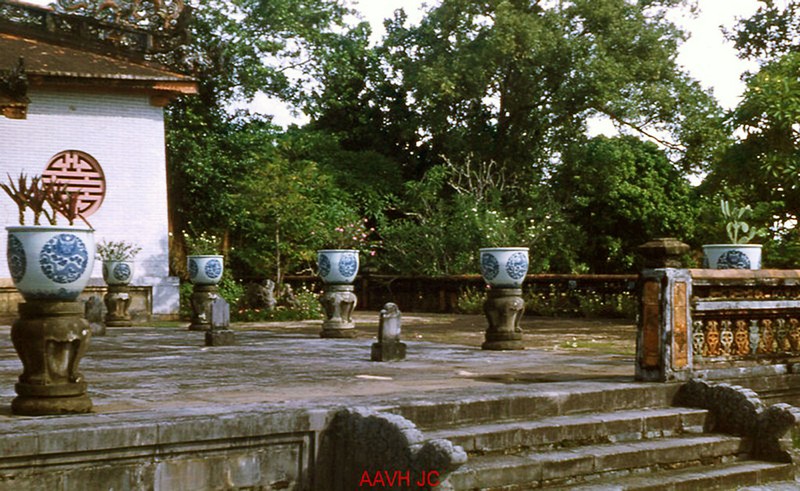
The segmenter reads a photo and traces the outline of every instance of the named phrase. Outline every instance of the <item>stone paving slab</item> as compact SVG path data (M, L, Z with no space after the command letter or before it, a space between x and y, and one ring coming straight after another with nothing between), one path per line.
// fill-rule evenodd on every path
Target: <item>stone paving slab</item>
M635 329L629 322L597 322L578 319L525 319L523 326L529 333L527 350L494 352L479 349L486 320L481 316L404 315L402 340L408 344L408 356L403 362L370 362L370 348L376 337L378 313L365 312L355 316L360 335L354 339L321 339L318 334L322 321L235 324L237 346L205 347L203 332L188 331L187 326L108 328L108 335L94 337L81 364L97 414L146 411L161 411L267 403L296 405L337 404L386 404L399 399L454 397L460 392L479 393L514 390L550 390L561 383L631 383L634 375L633 355L609 353L605 343L597 350L571 347L577 335L601 338L611 330L616 341L627 337L633 348ZM10 417L10 402L15 395L13 387L22 368L9 339L10 326L0 326L0 420ZM538 324L547 325L545 337L537 335ZM566 343L553 343L553 335L560 335Z

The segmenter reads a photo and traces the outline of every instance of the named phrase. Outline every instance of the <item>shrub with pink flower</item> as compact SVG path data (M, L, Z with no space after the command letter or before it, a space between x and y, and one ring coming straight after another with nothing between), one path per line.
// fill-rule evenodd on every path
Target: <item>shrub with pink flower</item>
M375 256L377 252L382 246L382 240L380 240L374 227L369 227L367 217L362 219L340 226L334 228L333 235L333 248L340 249L353 249L358 250L363 254L371 256Z

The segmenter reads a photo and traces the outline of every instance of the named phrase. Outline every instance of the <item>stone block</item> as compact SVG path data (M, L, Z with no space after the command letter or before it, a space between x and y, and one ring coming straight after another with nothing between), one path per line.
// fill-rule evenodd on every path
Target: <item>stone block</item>
M214 329L205 332L205 346L228 346L237 345L236 341L234 331L227 329Z
M405 344L401 342L385 342L383 343L374 343L371 348L371 360L380 362L405 360L406 355L406 350L407 348Z

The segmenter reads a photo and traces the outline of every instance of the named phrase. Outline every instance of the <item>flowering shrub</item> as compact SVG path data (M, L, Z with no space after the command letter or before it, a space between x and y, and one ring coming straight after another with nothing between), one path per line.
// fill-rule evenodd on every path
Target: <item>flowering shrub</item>
M96 255L97 259L105 261L130 261L134 260L135 256L141 251L141 247L133 243L129 243L125 241L109 241L103 240L96 245Z
M190 235L185 229L182 233L187 250L187 255L213 255L220 254L222 246L222 238L204 231L196 235Z
M334 228L333 239L333 248L340 249L353 249L370 256L375 256L378 250L382 245L382 241L378 238L374 227L368 227L368 218L361 218L363 219Z
M317 293L310 290L307 286L303 285L295 292L293 305L284 305L279 303L274 309L258 308L247 309L243 308L232 312L232 320L240 322L275 321L308 320L321 319L323 316Z

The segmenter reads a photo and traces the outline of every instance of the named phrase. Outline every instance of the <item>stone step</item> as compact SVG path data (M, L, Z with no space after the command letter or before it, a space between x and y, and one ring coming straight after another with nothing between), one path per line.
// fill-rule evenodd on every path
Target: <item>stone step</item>
M492 454L484 456L473 456L462 466L449 476L449 481L455 490L492 489L504 489L511 486L518 486L523 489L545 485L562 485L578 483L584 480L638 470L684 467L729 462L737 459L746 452L741 438L722 435L693 435L689 436L624 443L585 446L567 450L558 450L543 452L529 451L511 455Z
M607 480L600 482L556 488L548 488L554 491L682 491L709 490L786 491L800 489L800 483L794 482L794 470L791 464L750 461L739 461L715 465L662 471Z
M526 448L572 447L579 445L631 441L668 437L685 433L702 433L708 412L705 410L673 407L660 409L619 411L611 413L595 413L567 416L559 416L532 421L517 421L478 425L467 425L425 432L428 439L448 439L469 453L484 453Z
M608 412L646 408L670 407L679 384L614 383L606 386L596 383L552 384L552 389L534 393L526 392L469 396L451 400L409 404L383 408L387 412L398 414L412 421L421 429L439 429L450 426L464 425L473 423L494 422L524 419L529 420L558 416L594 412L600 409Z

